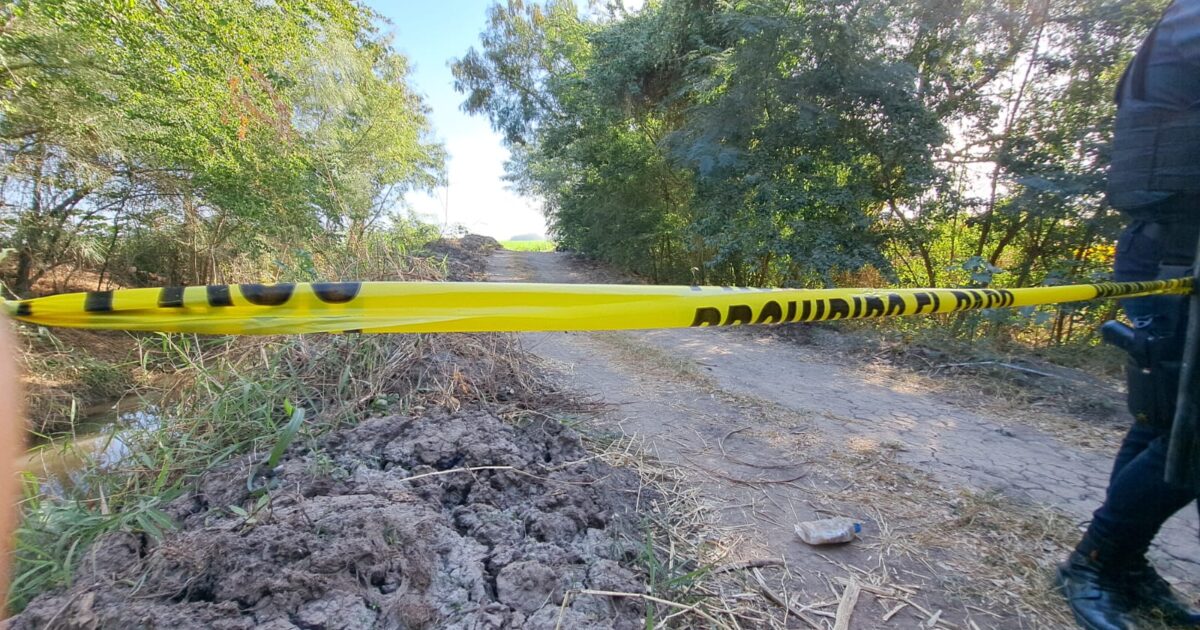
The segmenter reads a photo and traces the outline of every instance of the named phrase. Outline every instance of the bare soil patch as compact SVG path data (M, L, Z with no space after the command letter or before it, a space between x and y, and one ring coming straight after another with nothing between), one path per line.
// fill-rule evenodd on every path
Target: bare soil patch
M426 246L425 253L435 258L443 258L446 262L446 274L448 279L458 281L484 280L487 258L492 252L503 249L498 241L490 237L469 234L457 239L440 239Z
M751 328L728 330L705 329L521 335L527 347L547 360L567 387L591 392L610 409L594 422L630 436L666 465L674 466L703 503L717 514L716 524L731 558L746 561L767 558L783 561L788 570L773 576L772 589L793 609L814 616L818 628L830 623L851 598L855 603L849 628L910 627L976 628L1069 627L1072 621L1052 584L1053 566L1063 559L1102 496L1119 427L1041 400L1011 396L1010 388L963 372L950 379L926 374L828 342L800 344ZM611 271L599 274L564 255L499 253L492 256L492 278L505 281L611 282ZM1167 524L1152 554L1161 571L1187 591L1197 593L1196 513L1189 508ZM861 540L842 547L813 549L795 539L793 523L830 516L849 516L864 523ZM1053 399L1053 390L1036 394Z
M1080 448L1111 453L1118 447L1130 421L1125 408L1124 384L1117 375L1087 371L1056 365L1029 355L982 353L958 346L941 349L904 341L895 335L881 334L876 325L856 326L857 322L846 326L823 324L769 328L762 331L818 352L837 355L856 362L862 371L905 381L912 387L919 387L946 403L970 409L986 408L994 416L1021 415L1022 422L1067 441ZM1105 349L1115 354L1120 351Z
M72 589L36 600L9 624L11 628L81 627L354 628L387 627L555 627L563 620L571 626L600 623L617 628L639 627L645 614L641 600L583 595L564 600L572 589L641 592L642 576L637 565L635 501L640 483L637 474L608 465L588 454L578 433L551 419L532 420L514 427L481 408L447 415L381 417L328 435L315 444L294 448L261 493L246 490L257 461L249 457L211 472L169 508L181 528L159 544L126 533L107 537L89 550Z

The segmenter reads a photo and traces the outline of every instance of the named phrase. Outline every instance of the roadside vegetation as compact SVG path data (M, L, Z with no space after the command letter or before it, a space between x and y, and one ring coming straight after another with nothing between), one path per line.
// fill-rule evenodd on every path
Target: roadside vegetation
M108 4L73 0L8 3L1 7L0 54L0 277L6 297L127 287L317 278L321 259L337 252L365 252L374 232L414 223L390 213L404 191L435 186L442 178L443 148L430 140L426 106L407 84L407 61L393 50L371 11L345 0L290 4L284 8L246 1ZM131 335L22 330L20 336L34 428L47 434L65 431L92 406L116 399L144 376Z
M1113 118L1112 92L1127 60L1165 4L1164 0L971 2L953 5L929 0L869 0L853 3L770 0L756 3L666 0L629 13L617 2L594 8L586 19L572 0L497 4L478 47L465 52L453 67L468 110L488 117L511 147L510 178L523 191L544 198L553 239L574 251L604 259L655 282L788 286L1031 286L1105 279L1122 219L1102 201L1103 182ZM1100 302L919 320L914 330L949 329L958 341L988 340L1023 347L1088 349L1098 344L1094 324L1115 314L1113 303Z
M66 291L180 284L384 278L432 279L445 277L445 257L416 255L438 236L435 229L392 212L404 192L436 186L442 179L444 150L431 139L426 105L409 85L407 60L393 50L372 11L347 0L268 4L239 0L198 3L140 2L119 4L55 0L0 7L0 100L0 278L8 298ZM18 611L37 593L67 583L88 543L107 531L136 531L159 540L173 524L162 508L202 472L247 452L265 452L294 438L293 413L308 414L303 435L313 435L373 406L423 399L401 375L431 347L424 337L353 337L232 339L19 329L30 425L39 445L30 462L71 461L66 472L30 471L9 605ZM77 445L69 439L97 429L86 423L124 397L141 412Z
M440 183L444 150L431 139L426 105L407 83L407 61L393 50L369 10L345 0L278 5L230 0L210 3L136 2L121 6L77 0L51 0L47 2L10 3L1 9L5 28L0 32L1 166L0 244L8 251L3 276L8 292L20 296L54 289L55 279L74 275L96 289L118 286L211 283L279 276L281 266L324 251L359 244L371 230L386 223L400 194Z
M233 338L162 334L114 337L96 335L73 339L77 344L119 343L129 358L104 364L87 356L68 358L33 346L23 358L28 366L59 362L58 370L95 371L106 376L106 408L124 396L122 419L97 427L86 426L87 411L77 406L55 430L45 430L31 451L25 475L26 495L14 559L14 579L9 595L10 610L19 611L34 595L68 583L83 553L96 538L108 532L141 532L158 541L176 525L164 509L210 470L248 453L262 453L263 466L297 438L310 439L376 411L409 411L414 405L443 403L449 375L441 374L424 386L409 375L440 347L460 342L420 336L300 336ZM371 234L356 252L318 258L317 273L380 280L432 280L444 278L444 258L406 255L426 244L420 231L395 230ZM25 389L35 402L48 391L44 384L29 382ZM57 343L58 331L24 332L43 338L42 344ZM29 415L36 426L47 407L31 407ZM294 281L308 276L298 269L279 278ZM123 381L109 372L134 374L134 380ZM298 413L303 425L290 424Z

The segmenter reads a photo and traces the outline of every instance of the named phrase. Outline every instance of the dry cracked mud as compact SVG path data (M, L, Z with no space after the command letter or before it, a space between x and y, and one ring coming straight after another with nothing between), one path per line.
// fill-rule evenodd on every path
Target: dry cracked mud
M206 475L192 491L172 502L170 512L181 527L159 544L128 534L108 535L89 550L69 590L39 597L9 623L9 628L255 628L286 629L381 628L640 627L645 621L641 600L584 595L563 599L572 590L639 592L644 581L637 566L635 497L640 483L636 473L611 467L590 456L577 433L557 421L542 419L514 426L478 409L418 418L398 416L379 417L327 435L311 448L295 447L270 477L269 502L255 510L257 496L246 488L256 460L246 457ZM238 515L229 506L240 506L249 516Z

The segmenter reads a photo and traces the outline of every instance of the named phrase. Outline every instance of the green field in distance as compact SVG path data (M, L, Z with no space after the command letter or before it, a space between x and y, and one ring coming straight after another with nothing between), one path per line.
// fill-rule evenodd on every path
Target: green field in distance
M515 251L540 252L550 252L555 250L555 243L547 240L525 241L513 241L500 241L501 246L506 250Z

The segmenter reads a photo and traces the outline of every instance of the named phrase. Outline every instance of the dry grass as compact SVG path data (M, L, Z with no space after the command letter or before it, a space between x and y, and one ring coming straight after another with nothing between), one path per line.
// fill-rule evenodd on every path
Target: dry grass
M701 371L693 361L665 351L630 334L622 332L599 332L588 335L611 351L614 359L626 364L637 366L642 372L667 375L675 380L681 380L693 385L715 390L717 387L715 381Z
M10 323L19 344L17 358L21 374L26 413L31 431L46 436L74 432L78 422L110 406L132 388L149 378L136 362L137 339L122 333L96 333L88 331L51 331Z
M795 622L795 613L804 612L820 627L837 620L837 609L847 585L839 580L850 579L869 597L889 606L889 623L901 628L915 617L931 627L962 628L921 602L927 596L954 606L953 613L983 627L1004 627L1008 624L1039 627L1069 624L1070 620L1051 580L1053 566L1064 557L1079 535L1075 522L1051 508L1017 502L998 493L948 489L923 472L894 460L902 444L861 438L844 442L807 434L783 436L791 442L778 445L805 453L813 470L840 482L807 488L813 504L834 513L871 515L877 532L863 542L877 552L872 566L856 566L830 560L844 571L845 578L835 578L827 585L834 596L813 601L787 590L797 584L786 568L766 578L776 611L785 611ZM802 415L767 401L724 391L694 364L622 334L591 335L618 361L639 367L639 371L668 375L757 417L756 431L774 433L771 427L802 427L808 424ZM926 387L927 376L907 374L914 387ZM895 368L880 368L890 373L889 386L905 386L895 381ZM764 586L751 578L751 592L763 593ZM767 616L760 625L770 625L781 620ZM713 521L703 525L721 533Z
M1060 520L1035 521L995 497L962 496L960 517L930 507L927 501L942 500L923 487L921 496L912 496L904 512L876 511L880 535L866 544L879 550L879 564L865 569L825 557L845 574L825 580L832 596L814 599L809 588L796 590L806 580L780 559L745 557L750 547L737 529L719 525L715 511L706 507L687 471L652 459L635 439L624 437L604 444L600 455L610 464L636 469L645 483L638 497L638 511L646 515L647 548L642 563L651 563L648 594L636 595L659 607L647 627L790 628L803 627L826 629L849 621L860 592L884 605L890 612L877 622L882 626L903 611L907 615L893 623L901 628L915 616L930 628L954 629L963 627L942 619L943 612L921 604L920 595L927 589L902 579L907 573L892 570L892 561L926 563L932 576L952 570L987 582L977 590L955 589L946 591L962 601L979 602L974 613L988 620L998 616L983 606L1023 605L1022 621L1051 625L1065 622L1065 616L1044 613L1062 608L1058 601L1033 603L1033 595L1054 597L1053 590L1040 590L1040 564L1027 562L1030 555L1020 552L1028 540L1040 545ZM874 479L847 492L823 496L825 504L873 502L888 505L883 495L896 493L881 479ZM930 556L930 550L941 550L961 564L971 559L971 549L984 551L971 565L950 566ZM1005 576L1004 588L1020 590L1016 600L994 597L998 576ZM903 531L894 530L889 523L904 521ZM1018 550L1011 560L1004 558L1003 550Z
M1042 432L1085 450L1114 453L1128 426L1119 384L1110 380L1065 369L1042 366L1031 368L1038 372L1051 371L1045 376L1025 371L1021 360L962 360L930 355L926 349L886 339L873 338L860 331L834 331L816 328L808 331L780 333L786 337L816 348L823 353L833 353L856 360L858 372L870 380L892 389L916 391L937 396L941 401L1035 428Z
M634 499L636 512L644 518L641 563L647 575L647 593L640 594L648 606L647 627L788 628L789 611L772 602L762 571L776 569L786 572L786 567L778 561L745 561L738 556L743 541L737 529L718 526L716 513L701 500L697 486L688 479L687 471L664 463L648 455L644 444L634 437L624 436L606 438L592 433L587 439L605 462L613 466L634 469L643 482Z
M1084 417L1064 409L1064 401L1047 401L1044 393L1032 392L1008 374L965 372L960 374L944 371L939 375L897 367L889 363L863 362L857 370L867 380L897 391L918 391L925 395L934 395L939 400L993 418L1032 427L1067 444L1092 452L1115 453L1128 427L1127 420L1118 416Z
M1070 618L1051 580L1053 566L1064 558L1079 536L1075 522L1049 507L1023 504L996 492L946 489L923 472L894 461L887 451L830 453L829 464L853 482L837 492L815 490L820 503L832 505L872 506L879 536L868 543L879 552L877 566L857 570L865 582L887 586L900 576L889 563L920 566L938 591L958 601L977 603L967 611L978 613L987 624L1002 616L1015 625L1039 627L1069 625Z

